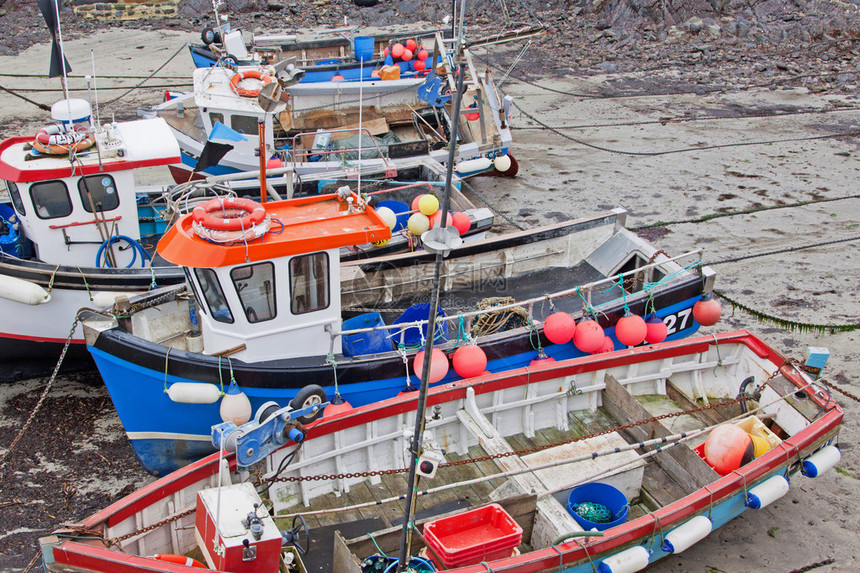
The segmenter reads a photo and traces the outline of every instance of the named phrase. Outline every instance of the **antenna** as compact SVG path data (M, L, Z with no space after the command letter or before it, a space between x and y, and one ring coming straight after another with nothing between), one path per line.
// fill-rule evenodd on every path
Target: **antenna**
M95 101L94 111L95 115L95 127L97 128L101 125L99 111L99 106L97 84L97 77L95 71L94 55L94 51L91 49L91 64L93 72L92 74L93 82L93 93Z

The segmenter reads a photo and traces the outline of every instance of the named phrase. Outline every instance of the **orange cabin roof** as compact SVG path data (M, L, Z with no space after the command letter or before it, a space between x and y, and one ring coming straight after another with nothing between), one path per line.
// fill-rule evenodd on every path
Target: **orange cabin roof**
M166 260L177 265L196 268L213 268L269 259L385 240L391 237L390 228L371 207L349 213L347 203L333 195L323 195L271 202L265 202L263 206L272 219L270 230L259 239L230 246L215 244L199 237L192 228L193 219L191 213L184 215L167 231L158 244L158 253Z

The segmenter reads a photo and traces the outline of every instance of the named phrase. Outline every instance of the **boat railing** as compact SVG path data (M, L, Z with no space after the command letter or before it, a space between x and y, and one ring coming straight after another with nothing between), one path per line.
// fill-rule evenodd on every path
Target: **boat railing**
M452 316L438 316L437 321L451 323L465 321L464 332L470 332L473 320L485 314L498 313L518 308L526 308L530 322L535 323L534 306L570 296L580 296L583 301L583 307L595 314L601 314L601 309L616 303L618 299L611 300L592 306L592 292L616 285L623 285L625 279L669 263L675 264L679 267L656 283L649 284L642 290L647 292L658 286L663 286L686 278L691 269L701 268L701 250L695 250L676 256L654 261L634 269L582 285L537 297L482 309L460 312ZM417 321L338 331L332 330L330 333L332 344L338 336L347 336L375 331L384 331L399 330L402 344L406 329L413 327L419 328L427 325L428 319ZM694 258L693 262L683 265L678 261L685 260ZM625 300L628 295L624 293Z
M387 149L387 145L384 154L378 143L370 132L368 128L364 127L357 127L353 128L343 128L312 132L304 132L296 134L290 138L291 155L294 162L310 162L312 157L319 156L325 157L326 159L330 156L375 149L378 157L388 162ZM350 134L352 133L361 135L360 141L363 142L365 133L368 137L368 146L361 145L356 148L328 149L328 147L317 149L307 149L299 145L301 141L300 138L305 137L315 136L322 133L331 134L333 141L335 133Z

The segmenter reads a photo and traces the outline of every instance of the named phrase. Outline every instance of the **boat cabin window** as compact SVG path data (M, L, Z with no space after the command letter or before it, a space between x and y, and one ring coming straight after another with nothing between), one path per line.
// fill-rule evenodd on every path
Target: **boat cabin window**
M215 271L211 269L195 269L195 274L203 292L203 296L208 307L210 315L216 320L223 323L233 323L234 319L231 313L216 275Z
M255 134L259 132L258 121L256 117L251 116L237 115L235 114L231 116L230 127L236 131L243 134Z
M16 184L10 181L4 181L8 194L15 210L22 216L26 216L26 211L23 202L22 202L18 188Z
M201 312L206 313L205 305L202 304L205 300L200 294L196 284L193 280L188 269L184 267L184 271L186 279L186 283L188 288L192 293L194 297L198 303L198 307Z
M72 203L66 185L61 181L49 181L45 182L35 183L30 187L30 194L37 216L42 219L49 219L68 216L72 213Z
M210 112L209 115L210 121L212 126L215 126L216 123L224 124L224 117L223 113L217 112Z
M654 283L658 282L664 278L666 274L658 268L653 268L646 271L635 273L624 278L624 290L629 293L637 292L643 289L646 282ZM620 273L624 273L638 269L648 264L649 261L638 255L634 255L616 272Z
M84 176L79 180L78 185L81 201L86 211L92 213L94 204L96 211L100 212L109 211L115 209L119 206L119 199L115 183L112 177L108 175Z
M255 323L267 321L275 317L276 313L274 275L274 265L270 262L234 268L230 275L249 323Z
M290 261L289 265L291 304L291 312L295 315L324 309L329 306L329 258L326 252L312 254L294 257Z

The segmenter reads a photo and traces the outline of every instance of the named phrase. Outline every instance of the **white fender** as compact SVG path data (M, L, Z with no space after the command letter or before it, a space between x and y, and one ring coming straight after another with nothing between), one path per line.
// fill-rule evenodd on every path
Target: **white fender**
M14 277L4 275L0 275L0 297L16 302L33 306L50 302L51 296L44 288L32 282Z
M210 404L214 403L220 399L221 393L219 386L209 383L178 382L171 385L166 392L171 401L179 403L198 404Z
M665 535L662 545L662 549L667 552L675 554L680 553L706 537L712 531L713 525L710 519L705 516L701 515L695 517L674 529Z
M645 569L649 564L650 553L644 546L638 545L627 549L602 560L597 569L598 573L634 573Z
M753 509L761 509L785 495L789 490L789 481L782 475L775 475L748 490L747 495L746 505Z
M110 307L114 305L116 297L121 295L125 295L131 298L140 294L143 294L144 291L137 291L133 292L123 291L97 291L92 293L92 301L94 306L99 309Z
M841 458L841 453L838 447L830 445L822 448L803 461L802 466L802 474L808 477L818 477L839 462Z
M455 166L455 170L460 176L486 171L490 169L493 165L493 161L485 157L481 157L479 158L470 159L458 162Z

